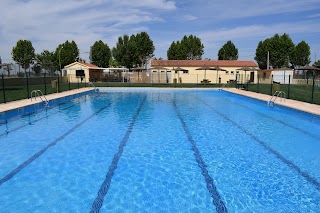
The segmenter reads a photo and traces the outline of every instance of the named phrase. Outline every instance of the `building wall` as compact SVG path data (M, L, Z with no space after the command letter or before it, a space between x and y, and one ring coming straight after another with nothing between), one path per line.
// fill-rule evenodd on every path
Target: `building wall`
M85 76L82 80L84 81L82 82L89 82L90 75L89 74L89 69L80 65L76 64L72 66L71 66L67 68L66 68L67 70L66 69L66 74L65 74L68 79L71 83L76 83L81 82L81 77L77 77L76 74L76 70L73 69L77 69L81 70L80 69L84 70ZM68 68L72 68L70 69L68 69Z
M241 67L220 67L228 71L204 70L195 70L199 67L180 67L189 71L188 72L184 71L174 71L171 67L166 67L166 69L162 69L158 70L154 69L151 70L153 82L159 82L159 77L161 84L168 80L168 83L174 83L174 79L176 79L178 83L201 83L202 79L207 79L212 83L219 83L219 77L222 84L237 80L239 82L245 82L250 79L250 73L253 71L248 71L236 70ZM254 71L254 83L258 82L257 81L257 71Z

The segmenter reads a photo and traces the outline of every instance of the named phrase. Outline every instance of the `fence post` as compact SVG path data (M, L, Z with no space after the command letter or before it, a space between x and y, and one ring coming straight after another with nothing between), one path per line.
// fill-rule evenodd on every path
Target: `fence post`
M314 94L315 80L315 74L313 74L313 79L312 88L312 92L311 103L313 103L314 98Z
M289 100L290 96L290 91L291 79L291 75L289 75L289 79L288 90L288 95L287 97Z
M59 76L58 74L57 83L57 93L61 92L60 91L59 85L60 86Z
M70 79L70 75L68 78L69 88L69 90L71 90Z
M29 95L30 91L29 93L29 88L28 75L26 71L25 72L26 76L27 90L27 97L29 100L30 97Z
M44 87L45 89L44 94L47 95L46 81L46 73L44 71Z
M258 77L257 88L257 93L259 93L259 87L260 75L258 73Z
M5 104L6 102L5 91L4 78L4 74L2 74L2 84L3 96L3 100Z
M79 78L77 78L78 80L78 90L79 88Z
M270 93L271 97L273 95L272 93L273 91L273 87L272 89L273 85L273 73L271 76L271 80Z

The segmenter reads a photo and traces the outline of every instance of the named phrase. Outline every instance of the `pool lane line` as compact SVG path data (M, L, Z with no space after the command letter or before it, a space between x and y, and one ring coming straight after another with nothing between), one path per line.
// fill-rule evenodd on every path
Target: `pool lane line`
M320 140L320 137L313 134L312 133L305 130L297 127L297 126L292 125L286 122L275 118L267 115L263 113L257 111L253 111L247 106L237 103L236 102L237 106L240 106L246 109L249 109L250 111L263 117L265 117L278 122L293 129L301 132L317 140ZM224 99L229 102L233 103L235 103L227 99ZM285 107L284 105L283 107ZM305 113L304 111L303 113Z
M223 118L231 123L247 135L251 137L254 141L258 142L262 147L274 155L281 161L287 165L287 166L295 171L300 175L305 178L308 182L315 186L318 191L320 191L320 184L316 179L306 172L303 171L296 165L291 161L287 159L282 155L271 147L267 145L267 143L260 139L256 136L248 131L240 125L238 124L234 121L218 111L203 100L202 101L199 97L198 99L214 112Z
M9 135L8 134L13 132L22 128L30 125L34 123L49 117L60 112L60 110L65 110L75 106L77 104L72 104L72 105L62 109L60 109L56 112L54 112L50 114L34 120L32 122L28 122L28 123L17 127L5 132L6 133L1 133L0 136L1 137L5 135ZM29 114L23 115L25 116L29 116L36 113L39 113L39 111L34 111L36 112L33 112ZM44 110L40 110L43 111L47 109L42 109Z
M62 135L61 136L50 143L45 147L39 151L27 160L17 167L7 175L4 177L0 179L0 186L4 183L11 179L13 177L19 172L26 167L31 163L38 158L50 148L57 144L60 141L73 132L73 131L81 126L90 119L92 118L103 110L110 106L113 103L111 102L105 106L101 108L97 111L79 123Z
M206 185L208 190L210 194L213 199L213 204L215 205L217 213L224 213L228 212L228 211L224 203L221 198L219 193L217 190L216 186L215 186L212 178L209 174L203 159L198 148L197 147L196 143L193 138L178 108L174 99L173 100L172 102L179 119L186 134L189 142L191 143L192 149L193 150L196 161L201 170L201 173L205 179Z
M130 135L138 117L144 104L146 100L147 96L145 96L137 110L125 134L118 147L118 151L117 152L114 156L111 164L106 175L105 179L101 185L96 197L92 205L92 207L90 213L96 213L100 212L100 210L103 204L105 195L107 194L110 187L111 181L118 164L119 161L122 155L124 148L126 145L128 141Z

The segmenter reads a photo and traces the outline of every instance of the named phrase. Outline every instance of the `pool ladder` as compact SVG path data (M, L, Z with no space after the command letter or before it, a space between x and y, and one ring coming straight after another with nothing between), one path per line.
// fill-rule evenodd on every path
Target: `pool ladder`
M33 90L31 93L31 101L33 100L33 96L35 101L38 96L40 98L42 102L44 102L46 107L49 107L49 103L46 97L42 92L41 90Z
M95 89L94 90L95 92L99 92L99 89L97 88L96 87L92 82L90 82L88 83L89 87L94 87Z
M221 88L217 89L220 91L221 91L227 87L225 86L229 85L226 83L222 85Z
M273 107L274 107L275 103L278 98L280 98L281 103L283 100L285 103L285 99L286 97L285 92L281 91L275 91L275 92L268 102L268 106Z

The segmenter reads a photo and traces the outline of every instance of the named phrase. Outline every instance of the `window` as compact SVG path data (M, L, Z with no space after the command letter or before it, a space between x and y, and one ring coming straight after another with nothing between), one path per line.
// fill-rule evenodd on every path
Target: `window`
M189 70L185 70L184 69L183 74L188 74L189 72Z
M239 71L236 71L236 74L239 74Z
M158 71L153 71L154 73Z
M231 75L234 75L234 71L231 71Z
M229 75L229 71L226 71L225 74L228 75Z

